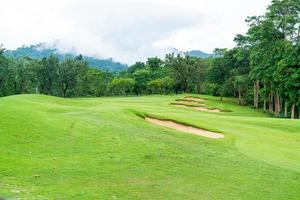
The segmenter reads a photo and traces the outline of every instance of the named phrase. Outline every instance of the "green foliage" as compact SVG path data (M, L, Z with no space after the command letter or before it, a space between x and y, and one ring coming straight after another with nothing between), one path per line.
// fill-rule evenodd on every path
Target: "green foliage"
M103 96L106 94L107 90L107 88L104 77L106 77L105 76L104 72L98 71L100 70L90 68L89 70L88 68L87 74L88 90L88 95L91 96Z
M194 92L199 93L201 90L201 86L204 81L204 76L206 65L206 64L202 59L193 57L186 56L184 57L180 55L175 56L174 54L170 54L166 56L165 64L168 69L169 69L170 73L174 80L174 84L175 90L176 93L185 92Z
M174 81L170 77L166 77L164 78L158 79L148 82L147 87L151 92L153 94L168 94L172 92L174 85Z
M135 93L138 94L147 94L147 84L151 79L152 75L151 74L151 69L148 67L144 67L144 68L137 70L133 73L133 76L136 83L135 88Z
M135 80L130 78L114 78L110 85L110 91L115 95L125 95L132 94L134 88L135 82Z
M203 88L204 88L202 92L204 94L208 95L212 95L216 96L218 95L218 91L219 85L215 83L207 82L205 82Z
M300 64L297 60L298 55L297 50L299 45L300 37L299 33L300 27L300 5L298 0L274 0L268 8L266 13L264 16L256 17L250 17L247 21L250 27L245 40L250 49L250 61L251 67L250 76L253 81L259 82L254 89L256 92L256 102L260 96L264 102L264 106L268 103L270 112L274 112L277 117L283 111L282 107L285 107L285 118L288 114L288 108L291 108L292 118L295 118L295 106L299 104L299 99L297 95L298 91L297 85L299 81L297 73ZM258 90L262 87L261 91Z
M105 93L108 84L105 84L105 76L99 76L103 73L96 69L89 68L87 62L82 59L82 57L78 57L74 59L67 59L61 62L56 57L52 56L38 60L27 58L20 58L6 57L0 54L0 69L2 72L0 76L0 95L4 96L16 94L35 93L65 97L77 96L100 95ZM93 71L93 75L91 75L91 71Z
M154 58L148 58L147 63L146 61L147 66L149 66L152 71L154 71L158 69L162 64L163 61L160 59L156 57Z

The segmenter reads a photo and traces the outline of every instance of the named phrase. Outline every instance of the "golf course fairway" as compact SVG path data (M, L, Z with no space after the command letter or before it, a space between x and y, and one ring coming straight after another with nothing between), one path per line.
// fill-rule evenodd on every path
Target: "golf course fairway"
M0 98L0 197L7 199L126 199L197 200L231 200L247 199L260 200L300 200L300 120L276 119L267 114L249 107L237 105L234 99L225 99L222 103L217 97L201 96L206 101L200 101L203 109L195 110L193 104L179 107L171 104L190 95L130 97L80 98L68 99L39 95L21 95ZM222 134L223 138L214 139L184 132L168 127L161 126L145 121L146 117L170 121L212 132ZM220 112L209 112L209 110L220 110Z

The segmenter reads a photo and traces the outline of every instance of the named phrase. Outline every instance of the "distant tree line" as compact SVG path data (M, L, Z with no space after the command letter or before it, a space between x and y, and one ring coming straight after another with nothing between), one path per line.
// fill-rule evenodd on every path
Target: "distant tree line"
M108 95L107 88L113 77L113 73L102 71L89 67L86 61L83 61L81 56L64 60L60 62L57 57L51 56L47 58L39 59L32 59L27 57L23 58L7 57L3 55L3 48L0 52L0 96L5 96L17 94L36 93L65 97L82 96L95 96Z
M38 93L63 97L86 96L135 95L193 93L219 96L221 101L223 97L236 97L238 104L252 105L256 108L260 108L273 114L278 117L300 118L300 5L299 0L273 0L265 15L261 16L248 17L246 21L249 25L249 29L246 35L239 35L235 36L236 47L229 49L216 49L214 57L204 59L183 55L167 54L164 60L157 58L150 58L145 62L137 62L126 70L116 73L90 68L81 56L60 61L54 56L42 59L20 58L6 57L0 49L0 96L27 93Z
M205 71L207 67L207 61L197 58L181 56L167 55L165 61L158 58L149 58L146 63L138 62L126 70L119 72L114 72L104 71L90 67L86 61L80 56L73 58L68 58L61 62L56 56L51 56L40 59L34 59L27 57L18 58L4 55L4 50L0 48L0 96L5 96L17 94L21 94L34 93L64 97L89 96L131 95L167 94L187 92L200 93Z

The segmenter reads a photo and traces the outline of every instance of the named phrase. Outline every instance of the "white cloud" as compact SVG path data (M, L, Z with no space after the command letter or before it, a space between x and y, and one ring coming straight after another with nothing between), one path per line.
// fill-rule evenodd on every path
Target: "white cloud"
M0 13L0 42L7 48L13 49L24 44L28 45L43 42L59 41L59 47L63 52L74 48L77 52L104 58L112 57L117 60L128 63L132 63L137 60L142 60L150 56L162 56L169 47L185 50L198 49L210 52L217 47L231 47L235 44L232 41L235 34L245 32L247 27L244 21L247 16L263 14L270 0L230 0L224 1L214 0L102 0L1 0Z

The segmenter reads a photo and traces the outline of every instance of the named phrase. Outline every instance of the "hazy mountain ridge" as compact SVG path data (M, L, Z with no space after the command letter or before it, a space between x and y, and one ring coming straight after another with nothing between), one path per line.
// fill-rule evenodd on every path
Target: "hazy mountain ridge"
M217 55L213 54L205 53L205 52L198 50L194 50L187 52L187 55L194 57L203 58L207 58L214 57Z
M215 57L216 55L214 54L206 53L200 50L196 50L186 51L187 52L179 50L175 48L172 48L172 53L178 54L192 56L190 57L205 58L203 59L208 58Z
M43 43L39 43L41 44L20 47L15 50L6 50L5 53L6 55L16 57L28 57L33 58L40 59L44 57L48 57L51 55L57 56L59 60L63 60L67 58L73 58L80 55L74 52L70 53L65 53L59 52L58 48L52 47L46 47ZM89 56L85 56L83 55L84 60L88 62L91 67L97 68L102 70L115 71L120 71L124 70L128 68L128 65L120 63L115 61L111 58L107 59L100 59L93 57Z

